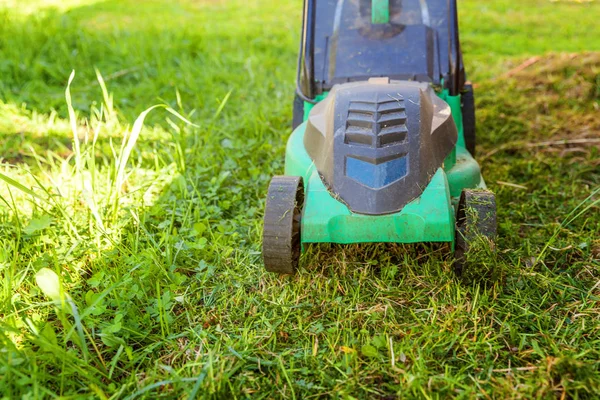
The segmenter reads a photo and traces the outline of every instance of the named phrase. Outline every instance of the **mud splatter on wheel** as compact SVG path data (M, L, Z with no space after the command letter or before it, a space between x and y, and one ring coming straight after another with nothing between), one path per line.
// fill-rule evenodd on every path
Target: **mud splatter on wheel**
M496 237L497 227L495 194L487 190L465 189L462 191L457 210L456 220L455 245L455 261L454 266L456 274L461 275L468 266L466 255L470 249L472 242L479 239L484 238L493 244Z
M268 191L264 217L263 240L263 257L266 271L284 274L293 274L297 268L301 249L301 218L304 199L303 177L295 176L274 176L271 181Z

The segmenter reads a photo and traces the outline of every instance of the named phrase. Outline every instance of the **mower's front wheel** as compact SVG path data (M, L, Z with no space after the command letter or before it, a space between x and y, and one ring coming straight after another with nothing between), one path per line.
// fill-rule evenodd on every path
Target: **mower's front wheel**
M297 268L301 249L301 220L304 197L304 190L302 177L296 176L276 176L271 179L268 191L264 216L263 241L262 249L264 264L267 271L283 274L293 274Z
M455 258L454 269L458 276L462 275L464 270L468 267L467 254L476 240L486 240L493 247L497 231L496 206L495 196L493 192L486 190L482 190L464 189L461 194L457 209L456 217L455 238L455 249L454 254Z

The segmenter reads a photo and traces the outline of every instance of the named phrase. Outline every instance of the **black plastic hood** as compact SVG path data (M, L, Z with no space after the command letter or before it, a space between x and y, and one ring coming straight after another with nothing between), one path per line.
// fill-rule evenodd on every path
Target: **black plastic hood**
M390 81L386 78L376 78L368 81L335 85L325 100L316 105L310 112L303 144L326 184L336 197L340 198L353 212L367 214L384 214L396 212L421 194L435 172L449 155L457 141L457 130L448 104L438 97L428 83L401 81Z

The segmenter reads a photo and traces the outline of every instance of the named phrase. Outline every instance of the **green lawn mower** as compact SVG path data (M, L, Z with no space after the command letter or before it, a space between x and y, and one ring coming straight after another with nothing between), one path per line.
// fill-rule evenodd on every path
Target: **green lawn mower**
M449 242L454 250L458 274L467 266L465 254L473 240L483 237L493 240L496 234L496 210L494 194L488 191L475 158L475 113L473 87L466 82L459 39L456 0L305 0L302 38L298 64L297 88L294 103L293 132L287 143L285 162L285 175L273 177L268 190L264 217L263 256L266 270L291 275L297 268L301 251L309 243L357 243L390 242L394 243Z

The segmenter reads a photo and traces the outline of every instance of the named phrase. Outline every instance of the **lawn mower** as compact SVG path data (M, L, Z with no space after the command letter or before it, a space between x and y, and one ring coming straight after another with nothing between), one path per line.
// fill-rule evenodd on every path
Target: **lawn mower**
M488 191L475 158L475 112L473 87L466 82L459 37L456 0L305 0L295 99L293 105L293 131L287 143L285 158L285 175L273 177L269 185L264 215L263 258L267 271L289 274L296 272L301 251L310 243L389 243L449 242L454 252L456 271L460 274L467 265L465 254L474 240L483 237L492 242L496 234L496 207L494 194Z

